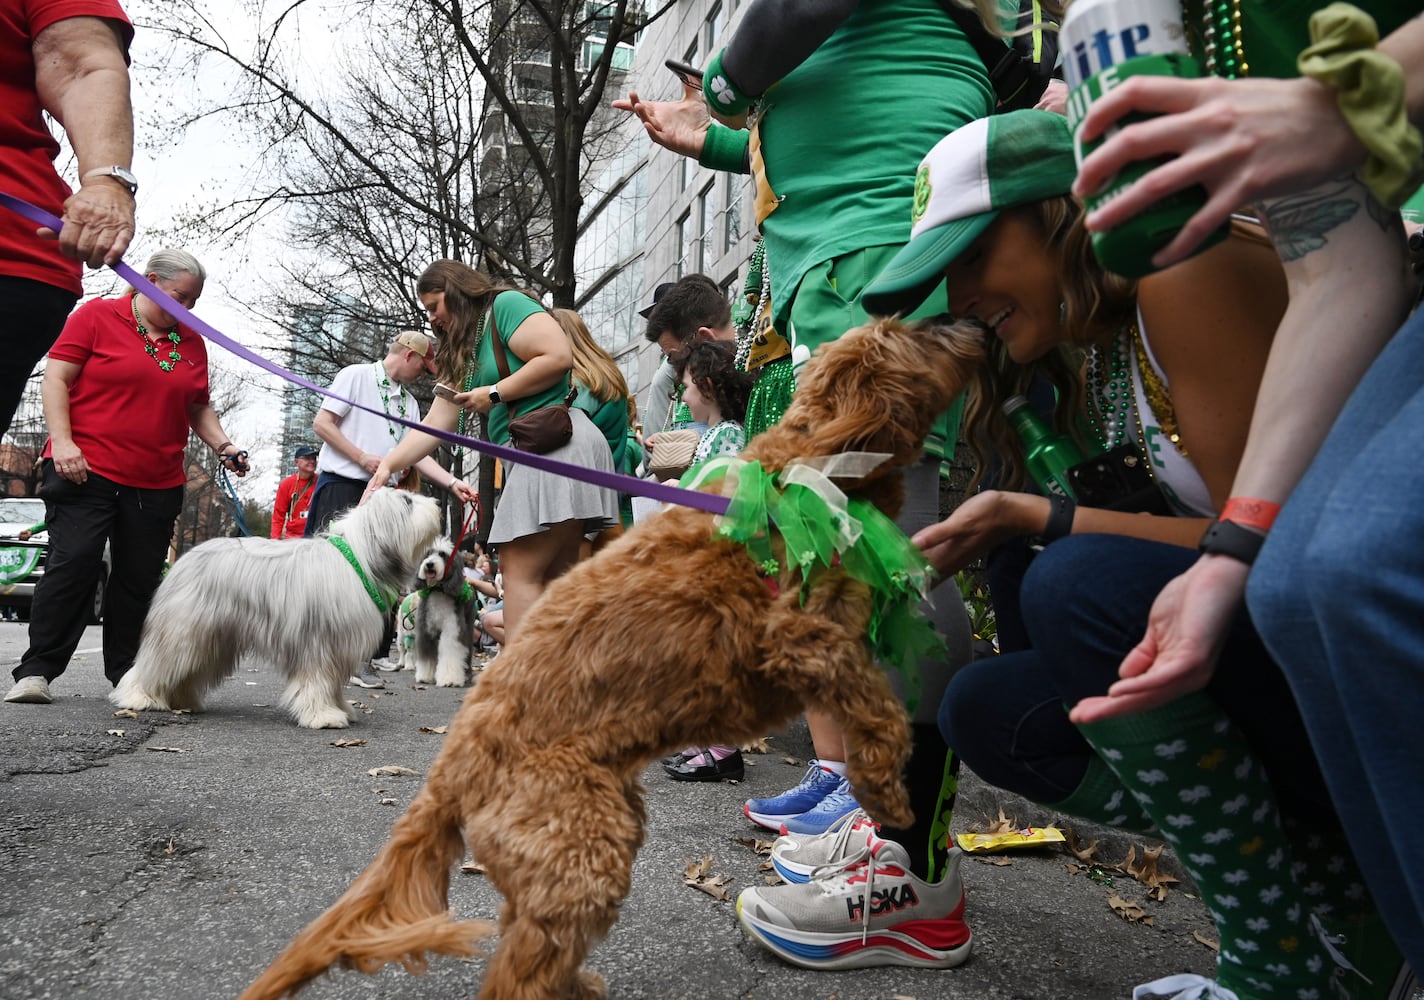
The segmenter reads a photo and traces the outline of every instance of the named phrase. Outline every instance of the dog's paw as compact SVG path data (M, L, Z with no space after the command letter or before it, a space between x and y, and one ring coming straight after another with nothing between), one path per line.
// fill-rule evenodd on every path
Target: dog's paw
M353 718L347 711L336 708L312 712L297 719L297 724L302 727L312 729L349 728Z
M174 708L167 699L135 687L125 688L121 686L110 693L108 700L116 707L136 711L170 711Z
M449 670L437 670L435 680L436 685L440 687L463 687L466 683L466 674L464 668L457 667Z
M605 1000L607 993L605 981L600 974L585 969L581 969L577 972L575 981L568 994L568 1000Z

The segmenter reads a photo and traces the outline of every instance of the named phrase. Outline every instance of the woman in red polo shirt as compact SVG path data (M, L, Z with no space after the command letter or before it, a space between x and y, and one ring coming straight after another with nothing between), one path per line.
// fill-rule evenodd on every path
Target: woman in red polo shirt
M146 296L133 291L115 298L90 300L72 314L48 356L41 392L49 434L40 495L46 502L50 547L45 573L36 586L29 631L30 646L13 672L16 682L5 701L49 703L49 683L65 670L88 622L106 541L112 556L102 643L106 677L115 684L132 664L150 599L158 584L186 482L184 452L191 429L241 476L248 469L239 449L229 439L209 401L207 355L203 339ZM185 307L192 308L202 292L206 271L189 252L163 249L149 258L147 278Z

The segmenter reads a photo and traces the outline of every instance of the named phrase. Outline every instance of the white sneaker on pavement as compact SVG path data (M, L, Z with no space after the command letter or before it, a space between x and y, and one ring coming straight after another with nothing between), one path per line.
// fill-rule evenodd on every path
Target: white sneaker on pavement
M4 697L4 701L14 703L50 704L52 700L47 680L42 676L35 675L20 678Z

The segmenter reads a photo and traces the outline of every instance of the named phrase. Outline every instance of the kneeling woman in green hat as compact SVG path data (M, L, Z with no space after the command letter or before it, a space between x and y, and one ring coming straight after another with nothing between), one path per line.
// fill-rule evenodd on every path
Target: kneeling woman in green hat
M1242 452L1273 333L1287 302L1278 258L1256 225L1237 219L1228 238L1183 263L1134 281L1106 272L1094 256L1079 204L1068 195L1076 169L1068 126L1058 115L1027 111L987 118L955 132L933 148L918 170L913 239L865 293L872 312L908 312L943 280L952 313L986 324L990 360L970 394L965 429L981 472L992 458L1005 488L976 492L947 519L914 538L942 574L949 575L1013 536L1036 536L1044 548L1029 566L1019 597L1032 650L976 661L953 678L940 711L944 737L979 776L1065 814L1164 837L1193 877L1221 935L1216 978L1173 975L1143 994L1249 998L1320 994L1339 976L1351 996L1387 996L1401 965L1355 869L1288 687L1244 616L1234 624L1211 683L1198 693L1125 717L1074 726L1067 712L1082 699L1104 694L1143 633L1157 592L1196 560L1198 543L1216 515L1237 512L1228 495ZM1055 387L1054 426L1119 471L1148 469L1159 501L1114 511L1014 490L1025 482L1025 459L1002 405L1041 378ZM1345 959L1376 984L1346 971Z

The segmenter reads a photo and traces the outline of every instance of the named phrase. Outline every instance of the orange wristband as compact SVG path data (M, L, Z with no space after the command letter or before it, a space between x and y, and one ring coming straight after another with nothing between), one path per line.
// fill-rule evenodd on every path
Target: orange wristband
M1227 500L1217 520L1233 522L1254 529L1264 534L1269 532L1281 508L1281 504L1257 498L1234 497Z

